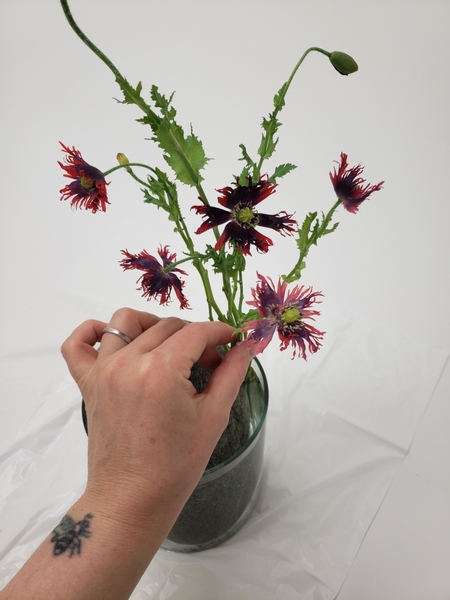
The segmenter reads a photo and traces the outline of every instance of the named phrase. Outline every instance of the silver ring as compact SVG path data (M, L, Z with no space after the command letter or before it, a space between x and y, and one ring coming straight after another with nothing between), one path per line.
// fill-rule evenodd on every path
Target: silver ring
M128 344L131 343L132 339L128 336L119 330L114 328L108 327L107 327L103 329L102 334L106 333L110 333L116 335Z

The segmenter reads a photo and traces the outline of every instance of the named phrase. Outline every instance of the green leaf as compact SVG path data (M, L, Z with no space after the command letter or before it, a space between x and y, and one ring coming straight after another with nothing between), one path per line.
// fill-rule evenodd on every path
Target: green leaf
M321 232L321 236L323 236L334 232L337 228L339 224L339 222L337 222L329 229L325 229L322 231Z
M279 111L284 107L285 103L284 97L285 97L287 86L287 82L283 84L283 85L275 96L274 95L273 101L274 107Z
M252 309L247 312L247 313L242 315L240 320L240 324L242 325L247 322L250 321L255 320L260 318L260 316L257 309Z
M299 234L297 240L297 245L299 249L300 253L306 253L311 243L316 243L316 239L319 226L318 220L316 220L317 212L313 212L307 214L303 222L302 226L299 230ZM311 226L315 220L312 232L312 234L310 237Z
M238 181L238 185L242 187L248 187L250 182L249 181L248 176L249 178L249 169L246 165L239 176Z
M281 277L285 282L289 284L300 279L301 277L301 271L306 267L306 263L304 261L300 264L296 268L290 276L282 275Z
M245 258L238 252L227 253L222 250L218 251L210 245L207 245L203 257L205 261L211 261L214 273L227 273L230 275L236 274L245 270Z
M263 134L262 136L260 145L258 149L258 153L261 157L261 158L265 160L271 157L275 151L278 140L274 140L273 134Z
M142 84L140 81L134 89L126 79L121 79L117 78L117 82L123 93L124 99L120 102L126 104L136 104L136 98L140 96L142 89Z
M251 159L244 144L240 144L239 147L240 147L242 152L242 156L243 157L238 160L243 160L247 163L246 164L249 169L253 168L255 166L255 162Z
M125 78L116 77L116 81L122 91L124 98L122 101L117 101L126 104L133 104L139 107L147 116L137 120L150 125L154 131L161 121L161 119L153 111L149 105L145 102L141 95L142 88L142 84L140 81L134 89Z
M157 207L169 212L169 208L164 196L162 196L159 194L157 189L152 189L152 194L148 189L144 188L142 190L144 194L144 202L150 204L156 205Z
M177 179L186 184L192 186L198 186L204 178L199 173L210 159L205 156L202 143L192 132L189 136L185 137L183 129L178 125L165 119L160 124L155 133L155 138L164 152L164 158L176 174Z
M269 179L270 182L275 183L277 179L282 177L293 170L298 167L295 165L290 163L286 163L286 164L279 165L275 170L273 174Z
M160 109L163 116L169 120L169 121L173 121L176 115L176 110L171 104L174 95L174 91L171 95L168 100L164 95L160 94L157 86L153 85L151 89L151 97L156 107Z
M276 118L275 114L271 113L269 116L269 119L264 118L261 125L266 133L262 135L261 142L258 151L259 156L264 160L270 158L274 152L279 139L274 140L274 136L278 129L281 124Z
M179 217L179 213L178 196L176 186L161 169L155 168L155 173L158 177L148 176L147 180L150 190L144 189L145 202L153 204L169 213L169 219L176 222Z

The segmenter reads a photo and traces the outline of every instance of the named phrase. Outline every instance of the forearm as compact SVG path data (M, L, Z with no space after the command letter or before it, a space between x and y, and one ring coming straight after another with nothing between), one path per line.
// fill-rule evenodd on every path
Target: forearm
M45 540L0 595L1 600L42 600L62 599L69 600L107 598L111 600L125 599L129 597L167 534L176 515L173 510L167 510L167 505L150 507L146 519L131 514L128 501L121 502L114 499L100 502L86 492L73 506L61 522Z

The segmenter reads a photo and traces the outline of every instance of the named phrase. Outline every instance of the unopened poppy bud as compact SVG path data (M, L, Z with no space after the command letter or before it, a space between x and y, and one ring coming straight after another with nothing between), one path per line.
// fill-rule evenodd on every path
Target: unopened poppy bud
M358 69L358 65L352 57L345 53L337 51L333 51L329 57L330 61L333 66L340 74L344 75L348 75L357 71Z
M118 153L116 157L120 165L125 165L129 164L129 160L127 156L126 155L122 153ZM132 171L130 167L125 167L127 172L129 173L133 172Z

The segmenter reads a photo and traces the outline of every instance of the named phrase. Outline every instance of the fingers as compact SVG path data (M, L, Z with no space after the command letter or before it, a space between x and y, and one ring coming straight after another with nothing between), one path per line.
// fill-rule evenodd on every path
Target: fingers
M161 318L146 312L137 311L127 308L122 308L115 312L107 326L119 330L132 340L136 340L140 335L158 323ZM122 339L117 335L109 333L105 333L101 339L101 346L99 352L99 357L104 358L127 346L127 342Z
M209 373L213 373L216 368L221 364L222 357L216 347L212 346L208 346L204 351L201 357L199 357L198 362L202 368L209 372Z
M192 364L200 359L205 353L205 357L211 359L212 354L211 349L215 349L216 346L226 344L231 342L234 329L229 325L217 321L215 322L198 322L186 324L181 330L171 337L167 339L161 347L164 352L171 353L179 357L181 361L186 360Z
M90 320L83 323L78 327L74 331L66 340L61 347L61 352L68 366L70 373L77 383L82 375L92 367L97 358L97 352L93 346L101 340L102 330L107 325L103 321Z
M115 312L109 323L95 320L86 321L76 328L63 344L61 348L62 354L68 365L71 374L77 383L85 373L91 369L98 357L106 357L127 346L126 342L114 334L102 334L103 330L107 325L123 332L133 340L160 321L159 317L151 314L126 308L122 308ZM94 345L101 341L99 353L94 349Z
M130 351L142 354L151 352L157 348L176 333L188 325L187 321L174 317L169 317L164 319L160 319L157 323L141 335L130 346ZM175 343L172 356L176 362L180 349Z
M245 344L240 344L233 347L224 357L220 365L214 372L209 382L206 392L207 396L212 400L211 404L217 405L218 410L224 410L228 413L238 393L240 387L245 378L252 356L248 348Z

